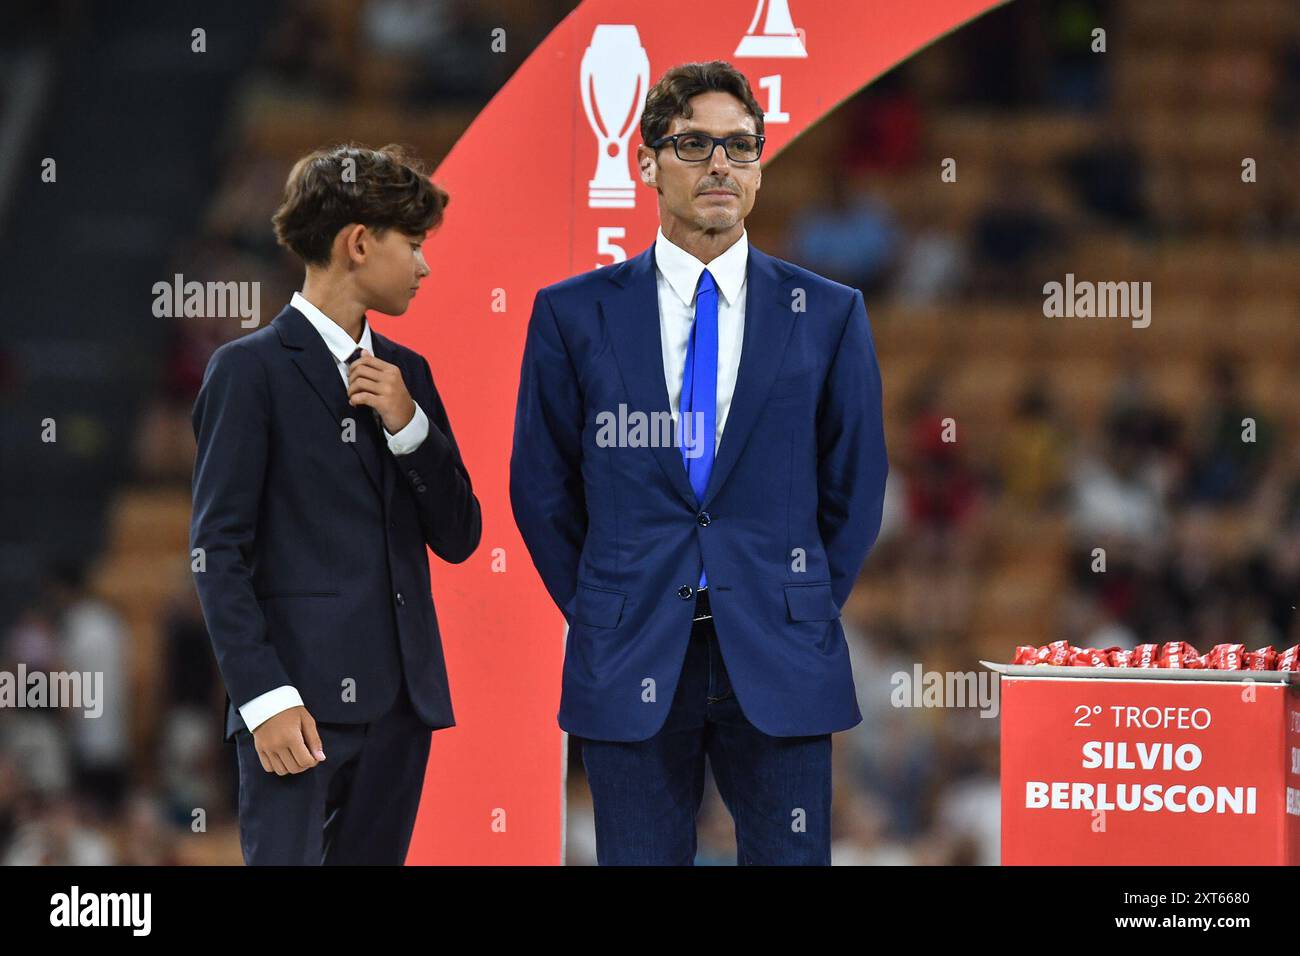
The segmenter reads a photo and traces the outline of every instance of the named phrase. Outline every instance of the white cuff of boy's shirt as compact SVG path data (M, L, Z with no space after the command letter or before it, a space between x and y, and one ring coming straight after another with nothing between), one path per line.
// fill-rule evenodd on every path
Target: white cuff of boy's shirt
M293 685L282 685L255 698L238 708L241 715L250 731L255 730L257 726L279 713L292 707L304 705L298 690Z
M428 435L429 423L426 415L417 402L415 406L415 412L410 422L395 434L389 433L385 427L384 431L389 449L395 455L404 455L410 453L420 446Z

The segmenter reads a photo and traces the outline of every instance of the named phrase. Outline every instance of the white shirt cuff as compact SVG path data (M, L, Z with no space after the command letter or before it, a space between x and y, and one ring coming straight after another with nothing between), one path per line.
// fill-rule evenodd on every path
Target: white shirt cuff
M296 706L304 706L302 699L296 688L290 685L282 685L255 698L238 708L241 715L250 731L255 730L257 726L279 713Z
M405 455L410 453L420 446L428 435L429 423L426 415L416 401L415 406L415 412L410 422L395 434L389 433L385 427L384 432L390 451L395 455Z

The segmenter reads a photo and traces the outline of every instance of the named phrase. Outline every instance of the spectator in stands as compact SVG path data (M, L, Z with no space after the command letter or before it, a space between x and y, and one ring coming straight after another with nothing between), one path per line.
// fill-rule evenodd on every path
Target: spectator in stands
M66 792L72 784L72 755L67 731L53 711L23 708L6 713L0 724L0 777L8 766L8 785L18 791L8 808L12 827L17 819L19 803L40 796ZM19 662L29 671L49 672L57 669L59 663L56 619L46 600L42 599L22 612L0 648L0 669L16 674ZM48 594L48 585L42 584L42 594Z
M919 195L900 210L905 240L891 288L899 303L914 308L953 300L965 292L969 281L970 253L964 231L956 225L952 211L935 193Z
M1276 61L1275 84L1271 95L1270 118L1274 128L1281 133L1295 134L1300 128L1300 36L1291 38L1276 50Z
M57 614L61 670L94 675L101 680L100 716L87 719L80 710L65 712L70 724L77 789L93 801L101 812L111 817L119 808L128 782L130 753L128 690L125 628L118 613L90 592L84 566L76 561L58 562L51 577L51 603Z
M1144 450L1142 454L1145 465L1150 468L1154 487L1163 494L1167 493L1176 481L1181 449L1181 423L1152 392L1145 361L1130 353L1118 357L1115 383L1107 400L1105 421L1133 436L1134 442Z
M835 787L835 800L833 806L833 827L837 837L832 846L832 864L838 866L911 865L917 862L915 846L890 836L886 809L874 795L857 787L855 783L837 781Z
M1130 553L1118 548L1107 549L1104 571L1099 569L1096 555L1082 544L1076 546L1071 556L1074 584L1061 606L1069 632L1063 636L1077 646L1101 648L1116 647L1133 648L1145 633L1134 624L1140 619L1140 611L1149 595L1142 587L1151 579Z
M1072 488L1071 519L1076 538L1089 550L1113 540L1122 545L1156 545L1168 531L1168 517L1165 502L1154 482L1146 461L1146 447L1128 422L1111 421L1106 427L1098 454L1084 454L1073 464L1071 479Z
M279 82L306 95L336 100L345 98L354 87L354 78L338 41L338 22L323 15L320 5L309 0L290 0L268 40L268 49L265 59L267 72Z
M224 702L224 688L210 650L208 633L194 588L183 588L174 595L166 611L162 629L166 658L163 735L159 742L160 752L162 810L176 825L190 827L194 808L204 808L209 820L228 819L238 811L233 799L237 789L238 764L230 748L219 747L212 731Z
M506 35L506 54L494 52L492 29L502 25L472 0L382 0L371 4L371 10L388 8L392 29L385 34L378 33L375 16L369 17L368 39L380 49L393 49L403 19L418 23L426 10L436 10L437 41L407 48L412 57L413 74L407 92L411 104L452 104L477 105L485 102L502 84L513 61L508 54L512 48L510 30ZM524 38L514 35L515 48L528 48L519 42Z
M837 172L829 172L826 179L827 192L823 201L808 207L797 217L792 227L790 243L791 254L797 263L835 280L860 289L868 299L872 297L896 263L901 236L889 208L865 195L854 194L845 178Z
M994 187L972 225L974 247L976 255L976 292L991 297L1041 295L1042 284L1037 267L1047 255L1059 250L1063 243L1063 232L1046 210L1040 196L1041 190L1030 170L1013 161L1009 161L997 171Z
M913 85L907 79L907 64L901 64L877 80L860 95L850 100L844 107L845 115L839 126L844 133L835 167L851 177L866 173L895 173L915 168L921 157L922 116Z
M1060 504L1066 487L1067 458L1072 440L1070 431L1050 393L1048 383L1039 377L1027 383L1017 400L1013 419L1006 436L1002 458L1002 486L1010 504L1023 512L1033 512Z
M1052 104L1067 109L1089 112L1099 109L1107 99L1107 57L1101 52L1094 52L1094 30L1108 26L1111 4L1102 0L1051 0L1044 8L1045 23L1050 49L1048 60L1048 94Z
M954 101L968 106L1012 108L1027 106L1041 101L1041 43L1037 40L1041 32L1041 7L1036 4L1008 3L977 18L952 36L959 63L952 80L950 96ZM989 56L989 50L997 50L999 55Z
M18 768L10 757L0 747L0 861L5 858L14 838L19 823L23 784Z
M177 833L168 826L158 801L151 795L144 792L135 792L127 805L126 822L119 843L119 862L123 865L156 866L173 866L183 862L177 854Z
M1132 230L1146 236L1152 223L1146 195L1146 172L1141 155L1129 130L1130 121L1123 111L1116 109L1111 112L1093 142L1068 155L1064 161L1064 172L1082 207L1107 225Z
M1201 505L1185 508L1177 518L1171 552L1156 583L1156 592L1164 598L1159 617L1176 623L1183 631L1181 638L1191 641L1202 652L1219 643L1234 641L1234 605L1238 597L1245 598L1251 594L1252 582L1246 578L1247 565L1239 557L1247 545L1241 538L1241 528L1224 521L1221 511ZM1148 619L1157 620L1155 614L1148 614Z
M1281 647L1296 618L1297 595L1300 595L1300 515L1293 505L1288 519L1268 541L1257 544L1247 561L1245 579L1253 584L1262 606L1263 616L1267 619L1271 632L1266 642Z
M934 814L937 834L953 856L949 863L994 866L1000 862L1001 830L1000 824L1001 790L999 777L1000 741L996 719L982 717L975 709L956 710L944 735L949 744L938 760L947 778L936 795Z
M931 532L946 534L960 531L973 516L979 503L979 484L977 476L967 463L960 442L950 439L945 417L938 405L927 405L915 418L911 427L912 458L908 478L908 511L911 533Z
M899 582L901 624L909 632L941 639L958 639L968 631L973 597L975 555L984 536L982 480L967 460L965 449L940 398L941 373L928 376L908 399L909 408L908 442L902 457L905 480L906 526L901 535Z
M1225 505L1241 502L1252 491L1267 465L1276 441L1274 426L1242 392L1238 370L1235 361L1223 354L1210 361L1206 371L1206 396L1196 417L1197 422L1191 439L1190 458L1184 494L1188 501Z
M56 797L48 807L19 826L12 843L2 862L8 866L103 866L117 863L112 842L98 829L85 823L88 809L69 796Z

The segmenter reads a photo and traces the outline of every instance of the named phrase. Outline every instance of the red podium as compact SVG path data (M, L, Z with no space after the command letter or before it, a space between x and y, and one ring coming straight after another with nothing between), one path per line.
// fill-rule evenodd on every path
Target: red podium
M1001 739L1002 863L1010 865L1032 864L1294 865L1300 862L1300 693L1296 673L1271 671L1206 671L983 664L1000 673Z

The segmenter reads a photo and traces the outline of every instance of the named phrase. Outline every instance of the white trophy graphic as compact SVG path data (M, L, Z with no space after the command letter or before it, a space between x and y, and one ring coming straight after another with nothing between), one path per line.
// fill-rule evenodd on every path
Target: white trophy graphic
M635 25L603 25L597 25L580 64L581 97L586 116L598 142L598 155L594 176L589 182L589 208L634 208L636 185L629 173L628 141L640 118L649 85L650 72L647 54L643 48Z
M737 57L766 57L807 58L807 53L804 44L792 21L788 0L758 0L754 16L734 54ZM761 17L763 21L761 32L754 32Z

